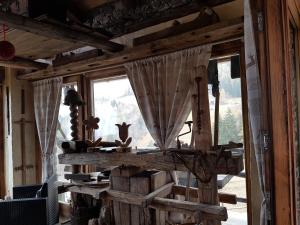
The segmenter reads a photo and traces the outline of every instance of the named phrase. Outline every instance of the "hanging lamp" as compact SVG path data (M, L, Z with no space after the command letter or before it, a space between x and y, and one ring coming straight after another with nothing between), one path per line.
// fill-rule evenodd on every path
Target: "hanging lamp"
M15 56L15 48L13 44L11 42L7 41L6 40L6 33L8 29L8 25L7 27L4 23L3 25L2 28L3 37L3 41L0 41L0 60L7 60L5 61L12 60Z

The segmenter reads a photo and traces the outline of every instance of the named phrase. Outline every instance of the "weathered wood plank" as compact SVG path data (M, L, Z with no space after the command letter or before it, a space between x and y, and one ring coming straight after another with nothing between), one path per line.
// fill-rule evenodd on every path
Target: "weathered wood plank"
M194 29L198 29L207 26L211 25L220 21L217 14L212 10L205 7L202 7L200 11L199 16L194 20L186 23L174 25L173 26L160 31L143 36L134 39L132 44L136 46L160 39L186 32Z
M71 63L61 66L47 68L47 69L25 74L21 74L17 77L20 79L43 79L48 77L61 76L65 76L95 71L121 65L127 62L168 53L188 48L211 43L213 44L225 42L236 39L240 39L243 35L243 19L241 18L233 19L202 28L193 30L185 33L162 39L132 48L128 48L114 55L106 55Z
M96 36L87 34L81 31L77 31L73 29L69 29L64 26L55 25L48 23L41 22L27 17L6 12L0 12L0 21L4 23L10 27L32 33L42 36L59 40L67 41L73 43L79 43L83 45L93 46L99 48L112 52L122 50L123 46L119 44L110 41L98 35Z
M84 186L71 186L67 188L66 189L66 190L71 192L85 194L90 195L94 198L96 199L100 199L100 196L109 189L109 187L101 188L95 188Z
M236 195L232 194L222 193L218 193L219 199L220 202L230 204L237 204L237 199ZM176 194L180 195L185 196L186 192L186 186L174 185L172 191L175 195ZM196 188L190 188L192 187L188 188L189 194L191 198L193 198L197 199L198 197L198 189Z
M31 69L38 70L48 68L46 67L50 65L49 64L37 62L32 60L20 57L15 57L11 60L0 60L0 66L11 68L22 69Z
M129 153L110 153L112 154L93 152L95 153L85 153L63 154L59 155L59 163L63 164L78 165L98 165L102 167L106 167L126 165L128 166L132 165L140 167L146 169L156 169L166 171L178 170L179 171L186 171L188 170L183 163L171 154L167 153L165 156L162 152L142 155L140 155ZM221 174L225 174L236 175L240 173L243 169L243 153L239 152L234 152L231 158L227 159L221 158L216 169L216 173ZM193 163L193 155L185 155L181 157L183 157L189 162Z
M169 195L170 193L171 195L173 185L174 185L173 181L172 183L166 184L163 186L154 191L147 195L146 194L144 201L145 199L145 204L146 206L150 204L151 204L151 203L155 197L165 197Z
M227 211L225 207L210 205L185 201L173 199L169 199L156 197L154 199L149 207L156 209L158 209L171 212L180 212L186 214L190 214L194 215L195 211L196 213L198 212L202 213L203 218L205 218L217 220L222 221L226 221L228 217L227 215Z
M170 183L172 180L170 173L165 171L160 171L151 175L151 191L154 191L161 187L167 183ZM156 225L165 225L166 223L166 216L167 216L165 211L157 210L156 209L153 213L153 218L155 218Z
M210 219L213 219L223 221L227 221L227 211L225 207L218 206L205 204L186 201L156 197L155 197L149 206L151 208L172 212L178 212L188 214L192 214L199 212L203 213L203 217ZM144 206L144 200L145 200L144 196L140 194L136 194L125 192L109 190L107 193L107 197L108 199L134 205Z
M55 58L52 62L53 67L54 66L58 66L67 64L73 62L75 62L86 59L96 57L103 55L103 53L101 50L97 49L93 49L88 51L76 54L64 56L59 56Z
M150 187L150 180L149 176L147 176L141 175L144 173L134 176L130 177L130 192L145 195L149 194L151 192ZM131 205L131 225L151 225L151 221L149 209L146 209L135 205Z
M128 204L140 206L145 206L145 196L141 194L133 193L123 191L111 190L111 189L107 191L107 198L112 200Z

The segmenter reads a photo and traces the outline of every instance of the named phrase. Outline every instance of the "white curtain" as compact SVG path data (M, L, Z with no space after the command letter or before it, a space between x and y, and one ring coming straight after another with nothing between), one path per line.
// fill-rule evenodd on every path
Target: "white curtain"
M244 16L245 20L244 24L245 36L245 52L246 70L246 74L248 94L248 103L250 124L252 137L251 138L254 148L257 163L259 178L260 188L262 192L263 200L262 200L260 220L260 225L264 225L268 224L270 217L267 212L266 198L265 185L265 170L264 153L263 142L262 117L261 87L258 64L257 61L256 43L255 42L253 25L251 12L250 1L246 0L244 2Z
M35 116L38 133L42 155L42 177L43 181L45 181L54 174L54 163L55 159L54 152L56 132L58 117L59 110L61 97L62 85L63 83L62 78L55 78L53 79L43 80L41 81L33 82L34 92L34 104Z
M135 95L144 120L149 131L159 147L162 149L166 149L172 146L175 142L175 138L179 133L191 110L191 90L193 86L193 79L196 68L202 65L207 65L211 52L211 45L205 45L161 56L154 57L129 63L125 65L129 79Z

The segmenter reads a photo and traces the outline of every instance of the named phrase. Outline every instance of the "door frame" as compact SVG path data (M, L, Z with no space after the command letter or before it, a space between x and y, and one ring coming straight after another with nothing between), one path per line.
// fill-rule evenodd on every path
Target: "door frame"
M269 125L269 130L271 138L271 158L273 162L271 168L273 180L272 186L273 212L274 224L296 225L295 196L295 178L294 174L295 170L295 159L293 143L293 113L292 106L291 83L289 43L289 25L291 12L296 12L296 16L300 9L297 0L264 0L262 4L262 8L264 15L264 32L260 34L261 38L260 47L260 68L266 73L261 73L264 79L262 79L264 88L263 93L267 95L268 102L265 120ZM261 64L265 59L265 67Z

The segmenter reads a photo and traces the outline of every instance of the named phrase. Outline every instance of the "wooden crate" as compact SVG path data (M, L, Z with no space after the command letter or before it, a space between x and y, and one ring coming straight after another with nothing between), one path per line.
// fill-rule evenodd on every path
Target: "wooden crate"
M111 188L112 190L128 192L142 195L146 195L158 189L171 181L171 177L168 172L151 170L144 171L139 168L135 167L119 167L112 170L111 177ZM165 212L128 204L115 201L113 201L113 208L115 223L117 225L153 225L151 224L163 225L165 224L166 214Z

